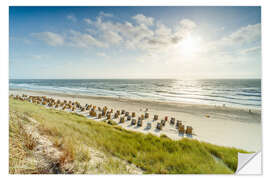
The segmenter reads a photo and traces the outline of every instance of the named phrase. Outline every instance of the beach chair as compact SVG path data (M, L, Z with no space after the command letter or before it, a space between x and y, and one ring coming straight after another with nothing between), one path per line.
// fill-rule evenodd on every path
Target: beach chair
M175 118L171 118L170 123L170 124L174 125L175 123Z
M178 130L180 134L184 134L185 132L185 126L183 125L179 125Z
M121 114L125 114L125 110L123 110L122 109Z
M102 115L102 113L99 113L98 115L98 119L101 119Z
M164 120L167 121L168 120L168 116L165 116Z
M161 120L161 125L164 126L165 126L166 122L165 120Z
M130 121L131 120L131 116L129 116L131 115L127 116L127 120Z
M182 121L177 120L176 124L176 128L178 128L181 124L182 126Z
M125 117L120 117L120 123L124 123L125 121Z
M139 119L137 123L137 126L141 127L143 124L143 123L142 119Z
M116 114L115 112L114 117L116 120L119 116L119 114L117 113Z
M129 116L129 112L125 112L125 116Z
M146 126L147 129L151 129L151 123L149 121L147 124L147 128Z
M81 112L84 112L85 110L85 108L81 108Z
M72 110L73 111L75 111L75 107L73 105ZM58 105L57 104L57 106L58 106Z
M154 120L158 120L158 115L154 115Z
M96 112L92 109L91 110L89 113L90 116L95 117L97 116Z
M132 119L131 124L131 125L135 125L137 121L135 120L137 119Z
M142 113L141 118L143 121L145 118L145 117Z
M135 117L136 115L136 113L134 112L132 112L132 117Z
M149 113L145 113L145 119L148 119L149 117Z
M161 123L157 123L157 127L156 128L160 130L162 130L162 124Z
M192 135L192 130L194 129L190 126L187 126L186 129L186 134L188 135Z

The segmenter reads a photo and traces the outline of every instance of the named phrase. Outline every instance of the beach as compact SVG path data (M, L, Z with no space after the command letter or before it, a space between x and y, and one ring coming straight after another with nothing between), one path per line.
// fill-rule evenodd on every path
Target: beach
M102 107L106 106L110 109L114 109L114 111L123 109L129 112L135 112L137 117L138 116L145 113L147 108L151 118L145 120L142 127L132 126L130 124L130 120L120 124L119 125L126 129L133 131L138 131L144 133L151 133L158 136L164 134L172 139L177 140L183 138L183 136L178 134L177 130L174 126L167 123L165 127L160 131L156 129L157 121L153 121L153 117L155 114L159 115L159 121L167 115L169 119L174 116L177 120L181 120L185 126L192 126L194 135L191 137L194 139L222 146L239 148L250 151L257 151L261 150L261 143L262 139L261 134L262 130L261 123L261 111L258 109L223 106L200 104L183 103L141 100L137 100L125 98L106 97L88 96L90 95L69 94L47 91L19 90L10 90L9 93L15 95L20 95L24 94L34 96L45 96L57 99L71 101L78 101L83 105L88 104L92 104L98 107ZM151 129L146 129L147 122L151 122ZM88 111L83 113L78 111L77 113L80 113L90 118L88 115ZM103 119L97 119L93 118L97 121L101 121ZM114 120L119 124L119 119Z

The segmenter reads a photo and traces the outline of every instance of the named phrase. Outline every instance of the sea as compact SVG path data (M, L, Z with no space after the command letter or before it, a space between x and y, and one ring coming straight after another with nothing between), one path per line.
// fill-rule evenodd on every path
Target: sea
M261 79L209 79L191 80L169 79L9 79L9 86L10 90L24 90L45 91L70 94L122 98L126 98L140 100L160 101L167 102L193 103L202 104L207 104L221 106L225 105L228 106L261 109Z

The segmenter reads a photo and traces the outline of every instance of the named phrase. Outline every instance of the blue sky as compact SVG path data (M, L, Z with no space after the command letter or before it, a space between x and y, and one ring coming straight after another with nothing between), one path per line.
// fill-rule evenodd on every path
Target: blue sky
M10 7L10 78L134 78L261 78L261 7Z

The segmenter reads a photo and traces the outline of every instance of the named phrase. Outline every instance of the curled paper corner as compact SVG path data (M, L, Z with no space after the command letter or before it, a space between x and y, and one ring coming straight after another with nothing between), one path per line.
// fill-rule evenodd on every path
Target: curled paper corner
M256 152L258 153L238 153L238 164L237 169L235 173L235 174L240 175L260 175L262 174L261 161L261 152Z

